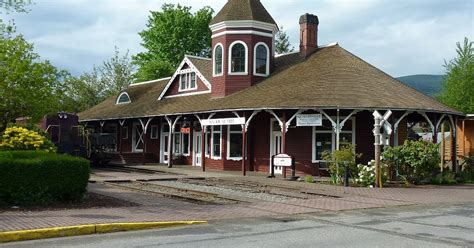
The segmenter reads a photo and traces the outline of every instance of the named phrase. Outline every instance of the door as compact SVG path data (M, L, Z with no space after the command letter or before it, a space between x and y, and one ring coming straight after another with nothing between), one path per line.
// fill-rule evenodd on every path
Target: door
M168 143L169 141L169 134L168 132L164 132L162 133L161 142L161 154L160 159L161 163L166 164L168 163L169 151Z
M198 132L194 132L194 136L193 156L193 165L196 166L202 166L202 143L202 133Z
M144 141L143 130L142 126L138 123L134 123L133 125L132 142L133 147L133 152L137 153L142 152L143 152L144 146Z
M282 135L280 127L278 121L272 119L271 124L272 122L271 129L270 154L270 174L271 172L271 157L282 153ZM283 174L283 167L279 166L275 166L275 174Z

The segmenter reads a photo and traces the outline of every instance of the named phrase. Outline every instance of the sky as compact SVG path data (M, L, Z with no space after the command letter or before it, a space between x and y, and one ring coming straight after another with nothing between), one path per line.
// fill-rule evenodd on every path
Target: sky
M455 57L456 43L467 37L474 42L474 0L288 0L260 0L279 25L287 32L294 47L299 50L299 17L306 12L318 15L320 21L319 30L319 44L337 43L354 54L395 77L416 74L445 74L444 61ZM138 33L144 29L150 12L160 10L163 3L180 3L181 5L192 6L195 11L207 5L216 10L216 14L228 0L188 0L184 1L166 0L34 0L34 5L30 6L30 12L26 14L11 14L6 18L14 18L17 26L17 32L23 34L29 42L33 42L38 53L58 68L67 70L75 75L90 71L94 65L98 65L113 56L115 45L123 52L134 54L143 51Z

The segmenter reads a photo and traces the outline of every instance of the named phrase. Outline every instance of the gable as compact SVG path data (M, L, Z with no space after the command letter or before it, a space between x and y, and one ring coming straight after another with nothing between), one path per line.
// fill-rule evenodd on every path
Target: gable
M210 82L192 61L189 56L186 56L168 83L165 88L161 93L158 100L162 100L164 98L181 97L193 95L204 94L210 93L212 88ZM199 58L196 57L192 59L207 60L209 59Z

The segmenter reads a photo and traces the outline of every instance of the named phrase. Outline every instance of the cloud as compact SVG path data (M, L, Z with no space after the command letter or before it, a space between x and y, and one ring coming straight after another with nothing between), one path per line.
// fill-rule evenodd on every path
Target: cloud
M298 49L299 43L299 15L312 12L320 17L319 38L321 44L339 42L343 47L392 75L398 76L421 73L443 73L443 60L455 57L455 43L467 36L474 41L474 9L472 0L453 0L449 1L439 0L398 1L380 0L323 0L317 1L295 0L261 0L277 22L290 35L292 44ZM35 43L35 47L42 57L49 60L58 67L66 69L75 74L90 70L94 64L99 64L113 55L115 45L122 50L129 49L132 55L141 51L139 32L144 30L150 10L158 10L166 2L192 6L195 11L209 4L216 12L225 4L227 0L208 0L204 2L199 0L178 1L134 0L70 0L66 1L54 0L37 0L30 13L12 15L15 19L20 33L24 34L27 39Z

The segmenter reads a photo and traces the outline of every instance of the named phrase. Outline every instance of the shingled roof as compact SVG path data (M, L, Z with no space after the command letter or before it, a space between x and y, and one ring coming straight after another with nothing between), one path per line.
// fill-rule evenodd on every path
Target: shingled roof
M147 85L133 86L128 89L134 92L146 92L138 99L134 98L135 93L131 93L132 103L121 106L115 105L116 96L84 112L79 114L81 121L93 120L114 119L205 112L224 111L242 109L276 109L280 108L297 109L377 109L406 110L448 113L462 115L462 113L452 109L406 85L400 82L337 45L321 48L305 59L301 58L297 52L275 58L276 70L270 77L256 85L220 99L211 99L210 94L172 98L164 98L158 102L157 98L168 81L161 81ZM208 71L213 65L209 63L204 63L200 66L209 66Z
M226 4L221 10L213 19L210 24L211 25L219 23L225 21L246 20L250 20L259 21L272 24L277 25L275 21L262 4L259 0L229 0Z

